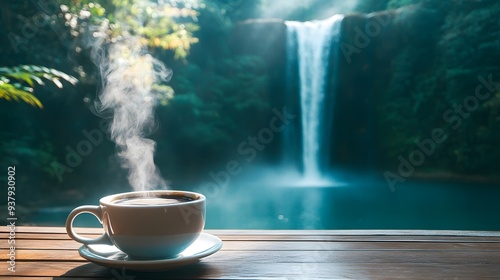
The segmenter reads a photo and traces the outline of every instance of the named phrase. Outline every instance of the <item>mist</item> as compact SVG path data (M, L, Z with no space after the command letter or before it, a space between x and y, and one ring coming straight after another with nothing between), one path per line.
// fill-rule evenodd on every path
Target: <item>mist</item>
M261 9L261 16L264 18L279 18L287 20L294 20L303 21L328 18L336 14L344 14L350 12L352 12L358 3L358 0L346 1L335 1L313 0L262 0Z
M155 95L151 91L152 87L156 82L169 80L172 74L161 62L155 59L143 49L138 37L129 36L104 47L97 44L94 58L100 69L103 83L103 89L96 106L99 112L112 112L112 121L110 127L111 139L116 143L122 167L129 170L128 181L135 191L140 191L157 188L166 188L166 183L154 162L154 155L156 147L156 142L145 137L153 132L155 128L154 109L157 102Z

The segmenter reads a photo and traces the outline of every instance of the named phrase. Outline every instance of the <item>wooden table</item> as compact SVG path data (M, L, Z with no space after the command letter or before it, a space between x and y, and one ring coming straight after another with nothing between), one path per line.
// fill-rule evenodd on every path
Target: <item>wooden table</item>
M0 274L1 279L13 278L32 279L125 279L129 280L154 278L159 279L335 279L343 278L358 279L392 279L396 278L445 279L453 278L457 279L500 278L500 232L436 231L279 231L257 230L206 230L225 241L221 251L203 259L200 263L167 272L144 273L106 268L89 262L80 257L76 249L82 245L70 239L62 227L17 227L15 234L16 256L15 273L8 270L9 246L9 228L5 225L1 230L0 258L2 263ZM77 229L78 232L96 236L102 229Z

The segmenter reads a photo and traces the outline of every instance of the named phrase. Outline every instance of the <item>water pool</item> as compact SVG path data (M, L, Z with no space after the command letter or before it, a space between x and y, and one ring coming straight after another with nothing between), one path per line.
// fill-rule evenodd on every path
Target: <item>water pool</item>
M370 181L329 186L303 187L253 185L252 184L233 186L220 191L216 194L207 194L207 217L206 228L211 229L442 229L465 230L500 230L500 187L496 185L456 183L441 183L407 182L400 185L393 193L384 182ZM24 219L26 224L64 226L65 218L74 206L66 207L48 207L39 209ZM98 222L90 215L80 215L74 223L78 226L99 226Z

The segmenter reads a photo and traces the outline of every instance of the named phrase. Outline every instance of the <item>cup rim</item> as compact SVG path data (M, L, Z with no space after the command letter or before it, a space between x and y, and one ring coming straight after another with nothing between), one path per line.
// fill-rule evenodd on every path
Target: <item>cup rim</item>
M109 207L132 208L130 207L139 208L143 208L166 207L173 207L181 205L197 204L203 202L207 199L203 194L189 191L177 190L150 190L148 191L134 191L114 194L103 197L99 200L100 205ZM193 197L197 198L191 201L190 201L160 205L131 205L129 204L125 205L113 203L117 198L140 197L136 195L141 193L148 193L159 194L159 193L176 196L174 195L184 196Z

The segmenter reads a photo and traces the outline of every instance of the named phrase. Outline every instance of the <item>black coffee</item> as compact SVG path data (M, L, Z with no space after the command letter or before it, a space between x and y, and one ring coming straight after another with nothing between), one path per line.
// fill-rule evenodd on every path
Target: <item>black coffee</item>
M173 204L191 201L195 200L189 197L181 196L163 196L161 197L138 197L121 199L113 202L114 204L127 205L158 205Z

